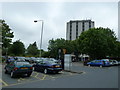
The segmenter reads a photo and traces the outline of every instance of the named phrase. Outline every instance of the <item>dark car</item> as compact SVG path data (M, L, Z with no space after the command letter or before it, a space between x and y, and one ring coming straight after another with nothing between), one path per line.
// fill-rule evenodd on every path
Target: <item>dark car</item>
M107 60L94 60L92 61L87 63L88 66L100 66L101 67L106 66L110 66L111 65L109 61Z
M41 62L34 64L33 67L34 69L32 70L43 72L46 74L51 72L54 73L59 73L57 72L62 71L62 69L61 65L53 61L41 61Z
M6 63L9 63L16 60L12 57L8 57L10 58L6 59Z
M7 64L6 65L4 69L5 69L5 73L9 73L10 74L12 78L18 75L24 75L25 74L29 77L32 73L33 69L32 71L33 68L32 65L29 64L29 62L21 61L13 61Z

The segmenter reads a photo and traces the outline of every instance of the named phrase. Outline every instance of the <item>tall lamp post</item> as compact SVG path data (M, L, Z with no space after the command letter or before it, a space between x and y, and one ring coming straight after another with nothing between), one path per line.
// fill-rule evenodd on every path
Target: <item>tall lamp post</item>
M44 24L43 20L34 20L35 24L36 23L40 21L42 22L41 34L40 43L40 58L41 56L41 52L42 42L43 30L43 24Z

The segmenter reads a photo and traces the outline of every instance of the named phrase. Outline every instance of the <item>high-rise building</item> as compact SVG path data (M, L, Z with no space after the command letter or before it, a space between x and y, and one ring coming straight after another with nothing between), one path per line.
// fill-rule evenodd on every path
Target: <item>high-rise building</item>
M67 22L67 26L66 35L66 40L74 40L79 37L82 32L87 30L91 28L94 28L94 21L88 20L73 20L75 21L71 21Z
M118 41L120 41L120 0L118 3Z

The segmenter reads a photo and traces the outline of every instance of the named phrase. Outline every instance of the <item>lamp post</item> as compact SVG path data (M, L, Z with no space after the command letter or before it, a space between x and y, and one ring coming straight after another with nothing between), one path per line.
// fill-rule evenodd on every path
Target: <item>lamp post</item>
M40 43L40 58L41 56L41 52L42 42L43 30L43 24L44 24L43 20L34 20L35 24L36 23L40 21L42 22L41 34Z

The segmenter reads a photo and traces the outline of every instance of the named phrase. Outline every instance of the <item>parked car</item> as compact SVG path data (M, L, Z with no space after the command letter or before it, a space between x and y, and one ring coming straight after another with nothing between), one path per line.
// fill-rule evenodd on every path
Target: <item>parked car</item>
M23 58L19 59L21 58L18 58L17 61L25 61L25 59Z
M118 65L120 65L120 61L118 61Z
M61 60L57 60L53 58L49 58L49 60L53 61L59 64L61 64Z
M59 73L57 72L62 71L61 65L53 61L43 61L38 63L37 63L33 65L33 70L43 72L46 74L51 72L54 73Z
M30 57L30 61L29 59L30 63L35 63L36 59L36 57Z
M31 66L29 62L21 61L14 61L12 62L11 62L7 64L6 63L4 70L5 68L5 72L7 75L7 73L11 75L11 78L13 78L18 75L28 74L26 75L29 77L31 75L33 70L31 69L33 69L32 64Z
M111 65L119 65L119 62L116 60L111 60L109 61L113 64Z
M9 63L16 60L12 57L8 57L8 60L7 58L6 63Z
M43 61L43 59L41 58L35 58L34 61L34 63L38 63Z
M25 61L30 62L31 58L29 57L25 57Z
M88 66L100 66L101 67L106 66L110 66L110 62L107 60L94 60L92 61L87 63Z
M87 63L91 61L89 60L85 60L84 62L83 60L83 65L86 66L87 66Z

